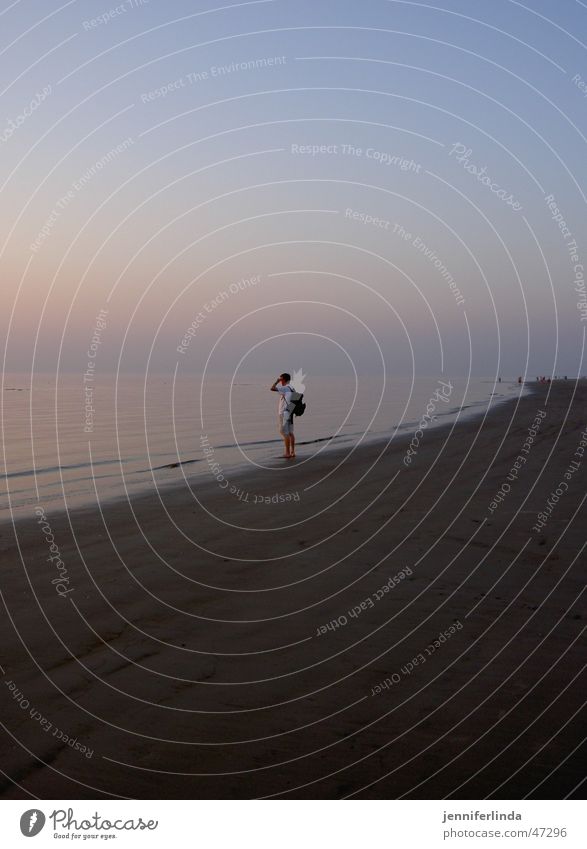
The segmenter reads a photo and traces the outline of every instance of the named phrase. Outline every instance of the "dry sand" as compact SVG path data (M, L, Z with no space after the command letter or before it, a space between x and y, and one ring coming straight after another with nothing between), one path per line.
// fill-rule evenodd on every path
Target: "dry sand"
M231 482L250 494L248 502L208 481L126 501L46 516L67 572L69 594L60 598L52 581L58 573L35 514L17 523L17 549L12 524L1 528L3 598L8 612L2 624L0 697L3 722L3 798L80 799L98 797L147 798L340 798L355 794L358 798L558 798L576 794L584 773L583 661L585 534L585 458L565 481L571 460L580 461L587 395L586 382L560 381L493 410L487 417L425 432L410 468L403 466L407 440L396 439L378 459L381 447L361 447L348 460L334 452L297 464L276 460L270 472L254 471ZM533 530L537 515L562 482L566 482L542 530ZM299 493L299 501L254 504L254 494ZM520 453L539 410L547 411L528 454ZM492 513L489 507L510 473L510 491ZM386 592L377 592L403 570L406 576ZM387 678L392 684L373 696L376 685ZM527 461L511 474L518 455ZM334 619L341 624L318 635Z

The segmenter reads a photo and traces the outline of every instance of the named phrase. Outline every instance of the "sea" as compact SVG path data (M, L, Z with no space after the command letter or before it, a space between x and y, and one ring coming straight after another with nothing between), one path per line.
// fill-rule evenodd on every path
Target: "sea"
M149 374L95 375L90 380L79 374L33 374L4 374L0 403L2 435L2 490L0 494L0 520L30 514L39 504L46 511L64 510L148 492L186 482L195 489L221 474L231 480L250 468L278 468L283 445L277 430L277 393L269 391L274 376L239 373L238 379L223 375ZM428 409L427 430L442 424L484 414L489 408L525 393L516 380L436 376L411 378L363 376L348 378L296 374L296 389L303 392L307 411L295 421L298 463L306 463L335 449L349 450L375 440L391 440L415 430Z

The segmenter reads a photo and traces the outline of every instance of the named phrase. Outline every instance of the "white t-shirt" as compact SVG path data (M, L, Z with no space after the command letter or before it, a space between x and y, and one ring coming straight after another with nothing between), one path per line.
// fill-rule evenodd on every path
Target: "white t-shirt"
M278 414L281 415L287 412L287 407L290 401L291 397L291 393L295 391L291 385L287 384L285 386L279 385L275 388L280 395L278 403Z

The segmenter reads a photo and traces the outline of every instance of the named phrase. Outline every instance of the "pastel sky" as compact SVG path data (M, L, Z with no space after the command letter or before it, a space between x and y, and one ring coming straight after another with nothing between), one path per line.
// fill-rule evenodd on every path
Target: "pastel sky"
M383 361L390 374L519 375L583 373L582 347L587 319L582 275L587 256L585 233L585 133L587 129L587 6L575 0L399 2L395 0L336 1L280 0L240 3L73 0L16 0L0 8L1 123L0 130L2 331L6 371L83 371L98 315L103 314L97 368L104 371L202 372L232 373L236 367L273 374L283 362L303 362L315 374L380 373Z

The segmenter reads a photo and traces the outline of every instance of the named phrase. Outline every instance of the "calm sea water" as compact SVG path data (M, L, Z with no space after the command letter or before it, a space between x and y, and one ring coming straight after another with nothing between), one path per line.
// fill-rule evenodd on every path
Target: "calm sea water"
M253 375L232 384L230 377L208 377L203 385L200 377L144 376L99 376L84 385L82 375L38 375L4 375L2 393L3 473L0 518L31 511L38 504L53 510L131 494L177 483L187 477L193 487L212 478L200 438L205 437L222 469L233 474L249 466L276 466L282 445L277 432L277 395L268 391L272 376ZM356 383L343 378L306 377L304 393L308 411L295 424L299 458L306 461L319 452L352 447L360 443L413 431L439 385L439 377L411 379L391 378L384 387L380 378L360 377ZM448 403L436 401L437 424L483 412L488 406L521 394L523 388L514 383L449 378L453 386Z

